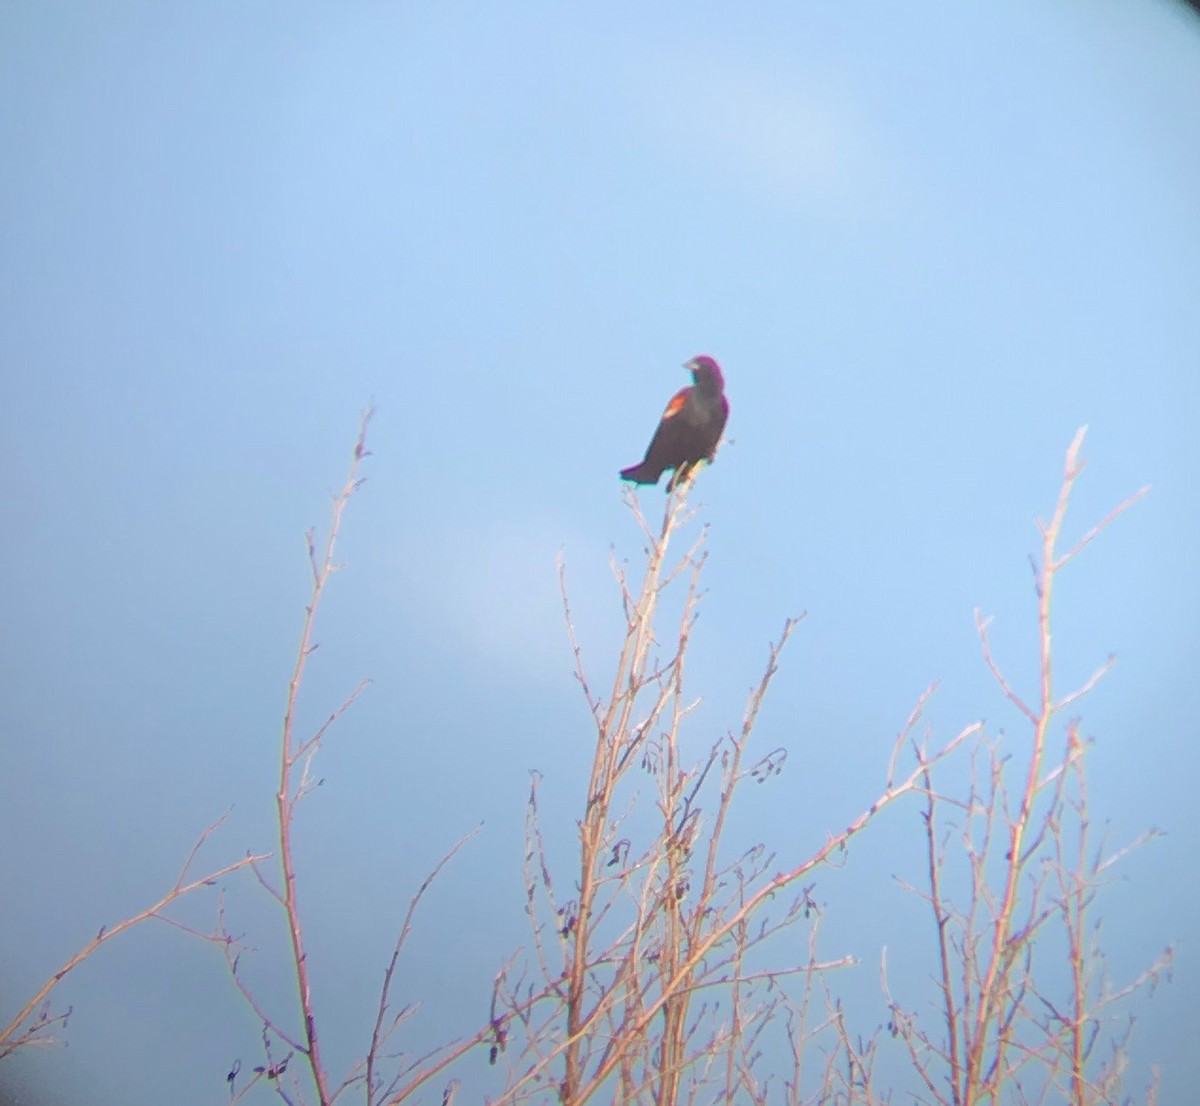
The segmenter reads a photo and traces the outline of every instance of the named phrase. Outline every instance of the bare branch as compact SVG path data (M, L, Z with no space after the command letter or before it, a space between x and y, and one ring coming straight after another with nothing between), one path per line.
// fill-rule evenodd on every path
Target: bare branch
M152 918L173 922L164 912L171 906L197 889L213 886L225 876L268 858L269 854L248 856L194 879L189 879L188 874L200 849L228 816L223 816L204 830L191 850L172 888L154 904L114 925L101 927L96 936L84 945L44 982L13 1018L0 1032L0 1059L32 1041L34 1035L41 1034L54 1023L63 1024L66 1015L50 1016L45 1008L35 1017L35 1013L62 980L104 944L137 925Z

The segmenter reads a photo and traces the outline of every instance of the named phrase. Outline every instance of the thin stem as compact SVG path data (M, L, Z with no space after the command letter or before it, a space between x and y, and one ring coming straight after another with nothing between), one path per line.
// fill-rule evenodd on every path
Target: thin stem
M294 732L299 693L309 657L315 648L312 639L316 616L327 585L336 569L334 554L343 514L349 501L362 482L359 476L361 462L369 454L364 444L373 409L368 409L362 417L352 459L343 488L332 500L332 516L322 555L318 561L312 530L307 537L312 583L312 589L303 624L297 656L289 686L282 732L279 786L276 795L280 861L283 880L281 895L287 921L306 1045L304 1051L321 1106L329 1106L331 1099L327 1075L321 1057L307 954L305 949L297 889L292 823L296 803L304 791L293 788L293 771L301 757L315 749L314 740L299 743ZM332 717L341 713L360 692L360 686ZM328 721L318 733L317 740L328 726Z

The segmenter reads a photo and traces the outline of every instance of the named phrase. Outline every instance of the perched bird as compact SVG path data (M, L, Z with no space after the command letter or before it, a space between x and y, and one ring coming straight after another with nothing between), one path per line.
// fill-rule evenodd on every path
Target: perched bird
M656 484L665 470L675 470L665 489L670 492L686 479L701 460L712 460L728 416L729 405L724 395L724 379L717 362L707 355L699 355L683 366L692 373L694 384L679 391L667 405L642 462L621 471L620 478L640 484Z

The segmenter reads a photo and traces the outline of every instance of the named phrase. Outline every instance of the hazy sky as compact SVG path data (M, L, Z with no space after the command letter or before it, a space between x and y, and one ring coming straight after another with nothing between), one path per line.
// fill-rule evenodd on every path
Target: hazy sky
M1120 844L1154 824L1168 835L1127 862L1100 905L1114 980L1127 980L1171 942L1180 946L1174 984L1137 1005L1133 1091L1160 1060L1167 1103L1200 1084L1196 1047L1197 829L1200 490L1200 20L1181 3L1074 0L990 5L924 0L903 5L825 4L0 4L0 462L5 494L0 640L6 722L0 789L1 1019L88 937L158 897L204 825L233 807L207 855L212 866L270 847L278 730L308 583L303 532L324 523L364 406L376 403L367 484L352 506L304 703L312 724L365 676L375 684L327 744L298 829L318 991L335 1065L361 1054L376 986L409 895L445 847L482 820L483 831L430 894L406 984L426 999L432 1037L477 1025L500 961L522 940L521 827L530 768L543 772L543 814L569 855L585 779L589 733L558 606L555 558L563 552L586 659L601 676L612 668L622 617L606 560L641 555L616 472L637 460L690 355L708 351L724 365L732 408L727 447L696 489L711 555L689 679L705 701L690 730L696 750L733 725L785 616L807 610L761 722L761 748L789 747L785 774L751 796L743 824L789 857L804 855L876 795L893 736L927 683L943 680L929 717L945 736L979 717L1019 742L1026 734L982 666L972 611L995 614L995 649L1023 687L1033 678L1035 517L1052 509L1067 443L1087 423L1089 463L1068 526L1076 534L1144 483L1154 491L1063 576L1055 640L1064 690L1115 651L1119 664L1081 710L1092 751L1092 814ZM215 1103L232 1059L257 1063L257 1032L214 951L162 925L114 941L55 996L75 1010L62 1045L8 1061L29 1102ZM921 860L919 819L909 806L860 842L845 872L822 875L829 953L863 958L845 979L871 1029L887 1016L876 986L880 944L929 952L931 939L890 877ZM233 925L264 950L255 967L264 996L280 995L282 929L246 881L232 881ZM211 923L213 895L187 917Z

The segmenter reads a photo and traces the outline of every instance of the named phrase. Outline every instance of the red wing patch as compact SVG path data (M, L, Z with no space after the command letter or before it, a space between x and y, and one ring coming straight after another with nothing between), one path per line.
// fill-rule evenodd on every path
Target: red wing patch
M662 417L664 421L669 419L680 413L680 412L686 404L691 388L685 388L680 391L671 399L666 408Z

